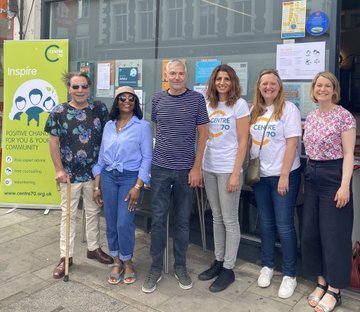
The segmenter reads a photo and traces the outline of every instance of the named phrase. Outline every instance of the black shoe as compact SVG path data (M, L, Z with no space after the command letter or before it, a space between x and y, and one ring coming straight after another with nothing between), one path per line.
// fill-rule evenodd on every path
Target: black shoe
M232 269L230 269L222 268L222 269L219 275L209 288L210 291L213 292L219 292L225 289L232 283L235 281L235 275Z
M198 276L199 280L204 281L209 280L219 275L221 270L223 267L223 261L219 261L215 260L214 261L211 265L211 267L200 274Z

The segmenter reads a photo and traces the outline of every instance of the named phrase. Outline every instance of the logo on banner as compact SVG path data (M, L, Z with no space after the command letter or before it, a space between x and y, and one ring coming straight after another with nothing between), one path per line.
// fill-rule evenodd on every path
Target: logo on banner
M20 120L26 116L28 127L32 120L36 120L36 126L39 127L40 119L40 114L43 112L50 112L53 108L58 102L58 97L55 88L51 84L44 80L40 79L33 79L27 81L18 87L14 95L12 103L12 107L9 116L10 120Z
M49 45L45 50L45 58L50 62L56 62L61 58L64 56L64 51L57 45Z

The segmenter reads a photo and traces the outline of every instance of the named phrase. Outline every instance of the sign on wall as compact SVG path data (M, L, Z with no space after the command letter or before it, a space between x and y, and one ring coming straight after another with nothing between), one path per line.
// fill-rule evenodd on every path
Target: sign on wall
M298 43L290 44L281 44L277 45L276 56L276 67L282 80L312 80L317 73L325 70L325 41L321 42Z
M60 196L56 188L55 179L55 173L49 151L48 135L43 129L49 113L54 106L67 100L67 90L61 79L62 74L68 70L68 40L41 40L37 41L4 41L4 108L2 138L2 157L0 195L0 205L11 204L17 207L35 206L40 208L43 206L60 205Z

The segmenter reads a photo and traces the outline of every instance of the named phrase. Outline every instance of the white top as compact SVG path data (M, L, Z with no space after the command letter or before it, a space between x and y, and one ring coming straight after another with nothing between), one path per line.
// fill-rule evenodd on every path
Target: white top
M209 124L209 134L203 160L203 170L216 173L233 173L238 146L238 139L236 125L236 120L249 115L249 110L247 102L240 97L233 106L228 106L223 102L218 102L217 108L212 108L207 102L207 109L210 121Z
M291 102L286 101L281 119L275 122L273 117L269 124L268 124L264 138L262 149L260 153L260 174L262 177L275 176L280 176L284 156L286 147L286 139L293 137L301 137L302 133L301 124L301 117L299 109ZM266 113L258 118L255 124L251 125L250 132L252 139L250 154L251 159L258 157L260 145L265 126L274 110L274 106L272 105L267 108ZM298 148L291 170L292 171L296 169L300 166L300 149Z

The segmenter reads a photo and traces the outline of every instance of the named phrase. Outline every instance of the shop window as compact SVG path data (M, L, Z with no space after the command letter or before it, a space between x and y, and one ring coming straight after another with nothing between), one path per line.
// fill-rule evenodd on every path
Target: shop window
M216 7L213 5L209 5L205 3L201 3L200 6L200 36L211 36L216 35L216 26L215 28L216 22Z
M272 30L275 31L279 31L281 30L282 12L282 0L275 0L273 1L272 18Z
M77 59L81 60L82 59L88 59L89 57L89 39L87 38L82 38L80 39L76 39L76 46L77 50L76 55L77 55Z
M145 40L154 39L154 23L155 25L154 16L154 12L155 10L154 5L154 1L152 0L143 0L138 3L139 8L139 12L140 32L140 36L141 40Z
M356 13L351 15L351 28L360 28L360 13Z
M247 0L245 1L236 1L234 2L234 6L233 8L235 12L233 12L234 16L234 21L233 25L234 29L234 34L242 33L251 32L252 18L252 2L251 0Z
M168 28L169 30L169 38L179 38L183 36L184 12L184 1L182 0L169 0L168 5L168 21L171 21Z
M113 22L114 27L112 28L114 31L114 36L113 41L118 42L125 41L129 38L127 37L128 31L128 7L127 3L121 3L117 4L113 4L113 16L114 24Z
M78 18L88 18L89 16L89 11L90 1L88 0L78 0Z

